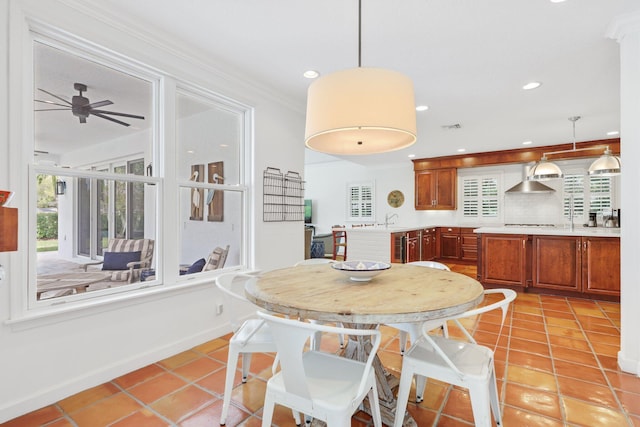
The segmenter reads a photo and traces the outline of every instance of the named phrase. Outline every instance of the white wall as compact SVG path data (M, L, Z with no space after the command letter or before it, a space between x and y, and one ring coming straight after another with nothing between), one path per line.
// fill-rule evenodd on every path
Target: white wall
M0 188L17 191L11 206L19 208L19 252L0 254L0 262L7 270L7 277L0 285L0 423L184 350L229 331L228 312L216 317L214 307L222 297L211 283L200 283L168 292L148 292L124 301L116 299L81 310L71 310L59 305L57 315L25 319L23 314L27 298L26 272L28 268L29 216L27 209L26 167L22 160L29 150L29 132L25 133L21 125L30 112L32 102L23 96L23 88L31 87L30 72L23 69L19 49L26 35L22 13L27 13L39 21L49 23L176 76L180 76L251 106L255 115L255 127L250 129L255 143L250 198L256 206L250 214L252 225L248 238L253 246L249 264L264 270L291 264L303 257L303 223L262 223L262 202L261 173L268 166L297 171L303 171L303 108L276 97L266 89L252 85L250 81L226 74L205 61L209 56L193 52L189 46L176 46L176 40L164 40L163 34L145 35L131 34L132 28L140 28L122 17L111 21L109 14L101 13L100 19L84 15L81 3L71 9L69 1L14 0L0 3ZM176 218L165 216L165 223L160 225L167 236L174 235ZM175 195L166 193L163 202L167 206L178 203ZM165 254L178 254L172 247L164 247ZM173 125L167 122L165 129L171 130Z

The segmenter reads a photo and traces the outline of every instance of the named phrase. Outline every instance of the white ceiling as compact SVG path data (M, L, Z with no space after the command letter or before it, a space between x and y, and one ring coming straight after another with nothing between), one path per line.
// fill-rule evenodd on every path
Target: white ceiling
M576 125L576 141L610 138L606 132L619 130L619 51L617 42L605 37L606 28L617 15L639 8L637 0L568 0L561 4L546 0L362 0L362 65L389 68L405 73L414 81L417 104L427 104L431 109L418 114L418 141L414 146L393 153L347 158L352 161L367 165L406 162L410 153L419 158L457 154L460 147L472 152L522 148L522 141L531 140L535 146L572 142L572 129L568 117L578 115L583 117ZM357 0L182 0L84 0L101 14L113 14L137 30L160 32L165 39L187 44L204 52L220 68L267 87L298 106L303 114L309 80L301 76L305 70L314 69L323 74L357 66ZM543 86L531 92L520 88L529 81L541 81ZM112 99L117 106L135 114L137 108ZM106 88L104 95L96 90L95 101L114 96ZM461 129L447 130L442 127L460 123ZM314 162L320 157L310 156L307 161Z

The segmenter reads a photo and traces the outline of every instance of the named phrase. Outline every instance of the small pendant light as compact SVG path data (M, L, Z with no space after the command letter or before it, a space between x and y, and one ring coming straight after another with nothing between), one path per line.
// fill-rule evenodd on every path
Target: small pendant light
M308 90L305 135L305 146L316 151L337 155L362 155L388 152L405 148L415 143L417 130L413 83L408 77L398 72L386 69L361 67L361 0L359 0L358 19L358 68L354 68L335 72L319 78L310 85Z
M609 147L607 146L602 156L594 161L589 168L588 174L594 176L613 176L621 174L621 162L619 157L613 155Z

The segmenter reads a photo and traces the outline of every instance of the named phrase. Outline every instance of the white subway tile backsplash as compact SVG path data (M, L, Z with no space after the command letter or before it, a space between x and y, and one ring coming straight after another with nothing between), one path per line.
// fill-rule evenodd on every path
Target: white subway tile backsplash
M562 201L560 196L557 192L555 193L505 194L504 205L504 221L508 224L560 224L564 223L562 215Z

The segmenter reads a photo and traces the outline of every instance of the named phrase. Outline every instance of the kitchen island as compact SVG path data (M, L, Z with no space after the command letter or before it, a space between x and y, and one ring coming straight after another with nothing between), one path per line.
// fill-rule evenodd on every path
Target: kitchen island
M528 227L482 227L474 230L480 237L478 241L478 280L488 287L509 287L522 292L546 293L612 300L619 300L620 292L620 228L574 227Z

